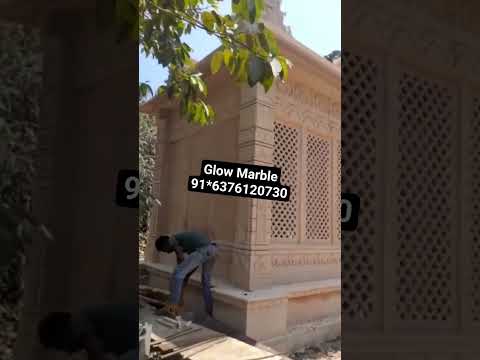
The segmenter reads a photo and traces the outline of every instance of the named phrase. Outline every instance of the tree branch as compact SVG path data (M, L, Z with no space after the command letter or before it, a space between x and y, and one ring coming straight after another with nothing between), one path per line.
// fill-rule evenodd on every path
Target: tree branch
M215 36L221 40L227 41L232 40L238 45L255 54L264 60L269 60L266 58L247 45L238 40L233 37L231 37L227 34L216 31L213 31L207 28L199 21L195 18L183 12L177 11L172 12L171 10L159 7L158 8L159 10L169 14L181 20L186 22L195 27L199 28L203 30L209 34Z

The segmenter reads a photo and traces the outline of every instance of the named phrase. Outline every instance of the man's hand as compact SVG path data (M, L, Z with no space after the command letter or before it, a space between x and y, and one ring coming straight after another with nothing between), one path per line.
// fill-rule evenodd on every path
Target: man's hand
M176 258L177 260L177 264L179 264L184 261L185 257L182 249L181 248L177 246L178 247L175 247Z

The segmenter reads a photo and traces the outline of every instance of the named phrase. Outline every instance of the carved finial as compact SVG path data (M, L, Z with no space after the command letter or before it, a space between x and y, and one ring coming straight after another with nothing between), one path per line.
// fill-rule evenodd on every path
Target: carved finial
M291 29L284 24L285 13L281 11L281 6L282 0L265 0L265 9L263 17L263 21L268 25L276 28L282 30L291 35Z

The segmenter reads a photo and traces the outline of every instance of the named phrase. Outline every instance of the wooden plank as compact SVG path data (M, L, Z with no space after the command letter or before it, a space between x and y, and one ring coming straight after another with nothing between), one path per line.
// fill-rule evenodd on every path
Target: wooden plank
M199 327L189 332L183 334L180 336L172 337L167 340L160 345L160 349L165 352L175 350L186 347L191 346L195 344L211 340L223 336L222 334L214 333L204 328Z
M155 305L159 307L163 307L165 306L165 302L156 299L141 295L139 295L139 298L148 304L153 305Z
M261 359L276 360L285 359L281 355L277 355L263 349L260 349L216 331L204 327L197 324L192 324L189 328L178 329L176 321L167 317L156 315L153 307L145 307L140 309L140 320L152 324L150 348L151 353L156 353L160 359L172 359L176 355L180 354L183 358L193 360L209 360L213 359L232 360L242 360Z

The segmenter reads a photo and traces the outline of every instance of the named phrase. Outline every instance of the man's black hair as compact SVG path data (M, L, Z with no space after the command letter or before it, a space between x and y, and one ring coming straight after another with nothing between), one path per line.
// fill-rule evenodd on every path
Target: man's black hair
M72 315L67 312L54 312L49 314L41 320L38 326L38 335L40 343L45 347L49 349L54 349L68 352L72 352L76 351L72 335Z
M172 250L172 248L170 242L170 236L166 235L163 235L158 237L155 243L155 246L158 251L165 252L171 252Z

